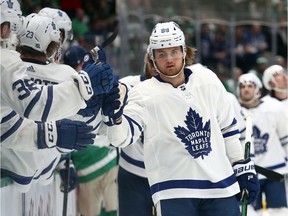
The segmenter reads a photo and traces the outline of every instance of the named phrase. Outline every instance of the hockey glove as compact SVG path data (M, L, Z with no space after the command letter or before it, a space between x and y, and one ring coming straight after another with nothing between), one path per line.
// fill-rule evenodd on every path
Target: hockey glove
M78 114L84 117L90 117L98 114L99 111L102 105L103 98L105 94L103 96L103 94L101 95L93 95L87 102L86 100L86 105L87 105L85 109L83 109L79 110L77 114Z
M250 158L247 159L243 161L234 163L233 165L233 169L240 187L240 192L236 196L239 201L243 198L242 197L243 190L247 190L248 192L248 198L247 203L249 204L253 202L254 202L258 195L260 190L260 186L259 181L256 174L255 167L254 163L252 162Z
M77 187L77 176L75 168L71 159L61 158L61 159L58 165L61 182L60 188L61 192L65 192L65 187L68 183L68 191L66 192L69 192ZM69 159L69 171L67 168L67 163Z
M81 71L81 72L73 74L72 77L76 82L78 85L79 90L81 95L82 95L83 99L87 101L88 100L92 97L94 93L93 90L93 85L92 87L91 82L89 76L85 71Z
M113 71L109 64L103 63L97 65L93 64L88 64L82 69L87 72L90 78L93 90L95 95L101 94L108 93L111 89L113 85Z
M120 124L122 120L122 118L123 110L127 102L128 95L127 97L128 90L126 85L121 83L115 82L114 81L113 87L109 93L107 94L103 100L102 106L102 110L104 117L104 123L109 126L111 126L115 124Z
M57 147L57 148L61 153L68 152L72 150L79 150L86 149L86 145L94 143L95 134L91 133L93 127L86 124L86 123L79 121L73 121L68 119L64 119L54 122L49 122L42 123L44 122L37 123L38 127L38 148L40 149Z

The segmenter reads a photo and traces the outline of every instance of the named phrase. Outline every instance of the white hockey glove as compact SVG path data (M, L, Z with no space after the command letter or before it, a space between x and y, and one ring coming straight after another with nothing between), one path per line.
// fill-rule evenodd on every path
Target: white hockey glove
M62 153L70 152L72 150L79 150L86 149L87 144L93 144L94 142L95 134L92 134L93 127L88 125L84 122L78 121L73 121L68 119L64 119L54 122L41 122L37 123L38 128L38 132L37 137L38 138L37 143L39 149L50 148L56 147Z
M123 110L127 102L128 94L127 96L128 90L126 85L122 83L114 82L113 87L109 93L107 93L103 100L102 104L103 120L106 125L111 126L115 124L120 124L122 121Z

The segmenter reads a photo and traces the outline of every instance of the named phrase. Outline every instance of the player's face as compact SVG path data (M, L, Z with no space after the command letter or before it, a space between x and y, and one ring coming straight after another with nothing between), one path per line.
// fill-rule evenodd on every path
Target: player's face
M281 89L287 89L288 82L287 79L287 75L283 73L277 73L273 75L275 76L274 77L276 84L277 82L277 87Z
M256 87L254 83L249 82L249 83L240 84L240 96L242 101L249 101L254 97L256 89Z
M163 73L167 75L174 75L178 73L182 68L183 64L183 54L181 46L177 46L179 47L166 48L160 49L156 49L154 50L154 54L155 62L159 70Z

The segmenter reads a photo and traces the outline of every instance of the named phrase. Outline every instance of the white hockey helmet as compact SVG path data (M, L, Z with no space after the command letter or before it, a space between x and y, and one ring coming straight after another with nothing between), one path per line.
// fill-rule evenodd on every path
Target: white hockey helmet
M261 97L261 94L260 89L262 89L262 84L260 79L253 73L248 73L240 76L238 80L237 90L238 96L240 103L249 104L253 102L257 99ZM254 97L249 101L243 101L241 100L240 87L241 83L243 85L251 83L255 84L256 89L255 87Z
M5 22L9 22L10 24L10 31L17 34L19 31L21 27L22 23L22 18L21 20L22 14L22 13L19 2L16 0L8 0L10 1L5 0L1 0L0 4L1 10L1 24Z
M61 37L60 36L60 31L58 27L52 19L48 17L40 16L38 14L34 13L29 15L25 18L23 25L23 28L20 35L20 42L21 46L27 46L32 48L38 51L46 54L47 53L47 49L50 43L53 41L60 44Z
M72 22L67 13L62 10L48 7L45 7L38 12L39 15L48 17L52 18L59 28L59 29L64 31L64 38L62 44L66 44L64 43L68 40L72 40L73 38Z
M244 74L240 76L238 82L238 86L240 86L240 84L250 83L254 83L256 87L256 88L260 89L262 88L262 84L259 78L253 73L246 73L248 74Z
M185 59L186 52L185 37L183 32L180 28L178 24L172 21L169 22L159 23L153 28L150 38L149 43L147 50L151 59L154 60L153 50L156 49L168 48L173 47L182 46L184 57Z
M272 91L272 88L269 83L271 82L275 82L274 75L278 73L284 73L284 70L282 66L278 65L273 65L269 67L264 71L263 76L263 83L265 88L270 91L271 89Z

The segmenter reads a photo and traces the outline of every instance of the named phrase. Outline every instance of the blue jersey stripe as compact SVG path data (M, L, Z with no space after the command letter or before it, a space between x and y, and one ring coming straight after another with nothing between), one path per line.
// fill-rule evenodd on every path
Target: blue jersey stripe
M224 134L223 135L224 139L225 138L236 135L237 134L239 134L239 130L233 130L235 131L230 131Z
M40 176L45 174L50 171L53 167L54 164L57 159L56 157L46 168L42 170L42 171L39 175L34 177L34 179L38 179ZM51 172L54 173L54 172L55 171Z
M129 163L134 165L135 166L145 169L145 166L143 161L136 160L127 155L125 152L121 151L121 153L120 153L122 158Z
M21 119L20 117L17 122L5 133L2 135L1 136L1 142L2 142L14 133L21 125L23 121L22 117Z
M201 189L205 190L210 189L215 189L226 188L232 185L236 182L236 178L234 174L232 174L232 175L218 182L212 182L208 180L173 180L162 182L157 183L151 186L151 190L152 194L154 194L160 191L172 189Z
M36 93L36 94L29 104L25 110L24 115L24 117L28 118L31 111L35 105L39 100L43 90L43 88L40 89L42 90Z
M278 164L273 166L265 167L268 169L272 170L284 167L286 166L286 163L280 163L282 164Z
M18 114L14 111L13 111L6 116L1 119L1 124L6 122L13 118L13 117L17 115Z
M47 99L46 104L41 120L43 121L47 121L47 118L51 108L53 99L53 86L48 86L47 91Z
M10 171L5 169L1 169L1 176L4 177L10 177L11 179L19 184L23 185L27 185L30 184L33 178L33 177L35 174L32 176L22 176Z
M220 130L222 131L222 132L234 126L235 124L236 126L237 121L234 117L232 123L228 126Z

